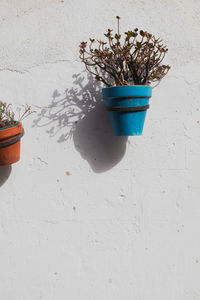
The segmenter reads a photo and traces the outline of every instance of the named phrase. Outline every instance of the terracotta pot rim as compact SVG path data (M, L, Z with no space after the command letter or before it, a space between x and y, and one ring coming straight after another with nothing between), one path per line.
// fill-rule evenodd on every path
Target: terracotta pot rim
M2 127L0 127L0 130L3 130L11 128L16 126L19 125L20 122L18 121L14 121L14 123L13 124Z
M17 122L15 125L7 128L4 127L1 131L0 129L0 141L4 141L3 140L11 138L17 135L23 131L23 127L21 122Z

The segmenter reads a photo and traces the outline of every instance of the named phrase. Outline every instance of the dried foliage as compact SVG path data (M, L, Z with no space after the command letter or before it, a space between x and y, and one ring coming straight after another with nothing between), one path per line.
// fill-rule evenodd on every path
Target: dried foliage
M16 121L14 112L11 109L11 104L8 104L4 102L0 101L0 128L6 127L7 126L14 125ZM22 121L23 119L27 117L35 111L32 111L30 106L26 104L27 105L22 105L22 107L18 108L18 121Z
M103 82L106 86L119 85L128 85L132 84L137 85L145 85L160 80L168 73L170 66L161 64L168 50L162 40L145 31L141 30L139 31L137 27L132 31L128 31L124 33L124 38L122 39L119 28L119 23L120 17L117 15L118 27L118 32L114 34L112 29L108 29L104 35L107 39L107 41L90 39L89 45L87 42L81 42L80 46L80 59L85 65L87 70L94 75L96 80Z
M3 127L14 124L15 120L14 121L14 116L15 116L13 112L11 112L10 107L11 105L10 104L6 104L5 102L0 101L0 128Z
M17 108L18 114L18 121L22 122L20 121L22 121L30 115L31 114L36 112L32 110L31 106L30 106L27 104L24 105L21 105L23 106Z

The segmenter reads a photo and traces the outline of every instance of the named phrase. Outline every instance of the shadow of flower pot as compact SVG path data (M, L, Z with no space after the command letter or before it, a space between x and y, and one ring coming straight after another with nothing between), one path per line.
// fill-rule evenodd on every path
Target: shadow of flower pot
M73 138L75 147L79 152L83 158L87 160L91 167L94 172L104 172L110 169L114 166L121 160L124 155L126 148L127 137L114 136L105 106L103 102L100 102L94 109L87 114L77 123L76 128L73 133Z
M12 168L12 166L10 165L6 166L0 166L0 187L6 182L10 175Z

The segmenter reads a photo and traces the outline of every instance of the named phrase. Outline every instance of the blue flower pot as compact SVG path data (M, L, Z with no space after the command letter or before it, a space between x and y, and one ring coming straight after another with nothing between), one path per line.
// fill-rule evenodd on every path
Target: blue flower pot
M137 85L133 86L119 86L104 88L102 90L102 96L105 101L106 107L109 113L110 120L114 131L115 135L119 136L140 135L142 134L146 113L146 111L149 107L149 99L152 95L152 89L150 86L142 85Z

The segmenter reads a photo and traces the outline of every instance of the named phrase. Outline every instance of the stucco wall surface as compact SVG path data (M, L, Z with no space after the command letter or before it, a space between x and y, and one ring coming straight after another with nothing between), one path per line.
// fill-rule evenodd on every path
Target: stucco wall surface
M28 102L37 112L24 121L25 135L22 140L21 161L11 167L0 167L0 299L7 300L194 300L200 299L200 17L200 0L75 0L0 0L0 99L17 106ZM137 27L161 37L168 46L169 52L165 62L173 66L168 75L154 90L142 137L114 137L101 97L101 88L85 71L78 57L78 44L89 37L102 38L106 28L116 28L116 15L121 15L121 32Z

